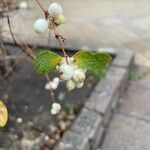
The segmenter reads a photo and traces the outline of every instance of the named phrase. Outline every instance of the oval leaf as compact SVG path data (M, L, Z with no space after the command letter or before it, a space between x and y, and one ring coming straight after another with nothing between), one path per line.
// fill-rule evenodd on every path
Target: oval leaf
M44 51L38 54L35 59L34 62L34 67L37 73L42 74L46 73L51 72L54 70L55 70L56 67L60 61L61 61L62 57L55 53L51 51L47 51L49 50L45 51Z
M8 112L7 108L4 103L0 100L0 127L4 127L6 125L8 118Z
M80 51L78 52L73 56L75 60L75 64L81 68L87 70L95 71L93 70L95 70L104 68L111 59L111 56L109 54L105 53L92 52L86 51Z

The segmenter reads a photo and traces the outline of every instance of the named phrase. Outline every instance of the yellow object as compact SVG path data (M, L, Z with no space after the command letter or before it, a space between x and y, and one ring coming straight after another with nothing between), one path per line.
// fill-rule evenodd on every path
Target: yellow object
M4 127L6 125L8 118L8 112L7 108L4 103L0 100L0 127Z
M63 15L60 15L53 21L58 25L65 23L65 17Z

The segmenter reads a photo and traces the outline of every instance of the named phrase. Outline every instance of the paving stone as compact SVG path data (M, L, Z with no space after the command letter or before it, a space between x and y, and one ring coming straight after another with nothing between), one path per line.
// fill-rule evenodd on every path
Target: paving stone
M110 122L110 120L113 114L113 112L111 108L112 107L110 107L107 112L107 113L104 114L102 122L104 128L107 128Z
M100 81L102 82L98 82L100 83L95 87L97 88L95 88L97 92L103 91L107 91L108 93L112 93L113 89L117 88L121 90L123 90L124 86L126 86L127 79L128 77L128 70L122 68L114 67L113 66L109 68L105 78L103 78L105 79ZM121 86L123 87L120 87Z
M140 28L144 29L144 30L149 28L150 24L150 22L147 20L150 20L150 16L145 16L141 18L134 19L133 24L139 27ZM148 31L149 31L149 30L148 29Z
M150 120L150 107L149 103L150 97L150 88L149 88L145 86L139 86L141 85L134 83L136 84L132 84L128 89L126 96L124 97L124 101L121 105L120 111L123 112L130 114L130 115L138 117L142 119ZM148 79L147 84L150 82Z
M149 150L150 144L150 123L149 123L135 119L135 118L124 116L125 115L116 114L114 117L113 121L111 122L110 127L107 134L102 147L101 149L104 150Z
M125 51L120 52L116 57L112 63L115 67L116 66L129 69L133 63L133 52L128 50L123 50Z
M54 149L55 150L89 150L89 146L88 139L87 139L83 136L82 135L77 133L73 131L67 131L59 142Z
M103 115L105 114L110 107L111 99L111 97L104 91L100 93L94 92L93 92L88 101L86 104L86 107L97 111L101 113Z
M71 126L71 130L78 132L80 134L84 137L89 139L90 147L90 149L94 150L98 147L102 134L102 119L100 115L96 112L93 110L88 109L84 108L81 112L77 119L75 121L72 127Z
M127 79L127 71L124 69L120 68L110 67L107 74L105 78L100 81L102 82L99 82L95 89L95 91L91 96L88 101L87 104L88 107L91 108L95 109L101 113L104 114L110 105L111 102L116 100L117 98L118 100L119 92L120 88L121 90L121 85L124 85Z
M111 111L111 103L113 99L117 99L116 94L118 92L114 93L113 92L114 96L112 95L110 95L106 92L104 91L99 93L96 92L92 93L92 94L89 99L87 103L86 102L86 107L97 111L102 115L102 122L103 126L107 126L107 125L109 121L110 117L109 118Z
M150 68L150 54L144 53L145 54L137 53L136 52L135 59L135 65L139 66L146 67ZM148 48L148 47L147 46L147 48ZM149 57L149 58L148 59L148 57Z
M95 92L93 92L86 104L86 107L97 111L102 115L103 125L106 126L108 125L111 115L112 111L110 111L116 109L113 107L117 106L119 94L121 92L123 92L125 86L127 81L127 70L125 69L114 67L110 67L106 76L96 87L95 90Z
M142 86L143 88L143 86L149 88L150 90L150 84L147 83L150 83L150 73L150 69L146 68L148 69L144 71L147 72L149 72L149 73L140 79L141 80L136 81L136 84L138 84L138 86Z

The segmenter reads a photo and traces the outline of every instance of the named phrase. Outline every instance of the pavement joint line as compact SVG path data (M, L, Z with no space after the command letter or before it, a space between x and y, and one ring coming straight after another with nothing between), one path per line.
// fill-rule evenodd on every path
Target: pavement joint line
M133 118L139 121L142 121L146 123L150 124L150 120L142 118L142 117L137 116L129 114L130 113L123 112L120 110L118 110L117 113L118 114L128 118Z

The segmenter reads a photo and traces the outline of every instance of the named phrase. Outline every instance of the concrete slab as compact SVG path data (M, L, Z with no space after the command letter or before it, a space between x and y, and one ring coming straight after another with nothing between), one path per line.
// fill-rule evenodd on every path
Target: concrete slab
M138 44L139 48L141 46L137 43L141 43L144 42L142 48L143 51L147 51L150 47L147 43L150 39L148 29L146 28L142 28L142 33L134 28L140 28L143 24L147 27L149 26L148 20L149 20L150 8L149 10L150 0L139 1L129 0L125 1L119 0L116 1L112 0L107 1L101 0L90 0L87 2L86 0L78 1L71 0L67 1L61 0L58 2L63 5L64 10L64 14L66 17L66 24L62 25L59 29L60 33L66 37L68 41L66 48L79 49L84 46L89 47L89 49L95 50L101 47L121 47L123 46L129 48L134 48L140 51L136 46ZM53 36L50 39L50 33L45 34L40 36L35 33L32 28L33 24L36 19L40 18L44 15L39 8L35 1L30 1L30 8L27 10L22 10L16 11L10 14L11 16L11 20L14 32L18 34L27 42L31 44L51 47L55 47L59 48L58 44L55 40ZM4 29L6 32L5 36L7 36L6 41L10 41L10 36L8 36L8 32L8 28L6 24L6 19L4 22ZM50 2L47 0L45 0L47 8ZM143 40L149 40L146 42Z
M136 119L131 117L123 116L125 115L116 114L111 124L103 144L102 149L103 150L149 150L150 146L150 123L147 123Z
M124 99L123 103L122 103L120 108L119 111L122 112L129 114L133 116L140 117L141 119L145 119L150 121L150 104L149 106L150 102L150 88L135 83L136 84L132 84L128 89L127 94ZM147 84L150 83L150 81L147 81Z

